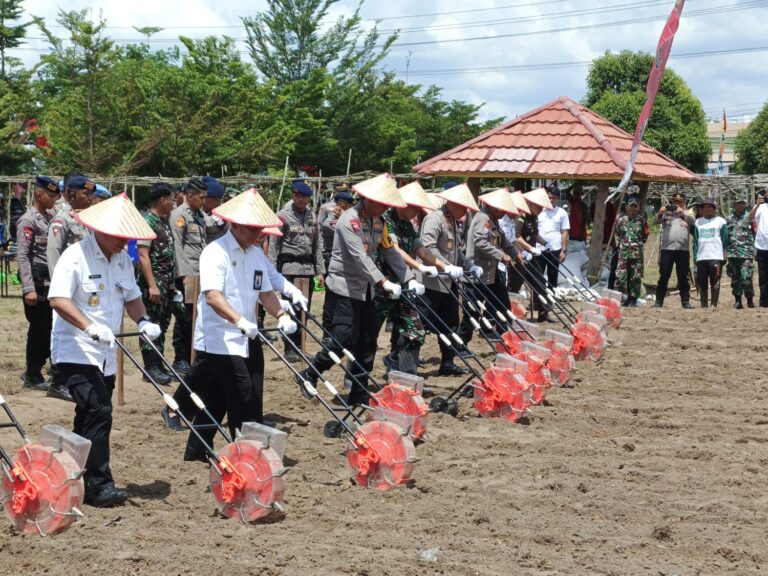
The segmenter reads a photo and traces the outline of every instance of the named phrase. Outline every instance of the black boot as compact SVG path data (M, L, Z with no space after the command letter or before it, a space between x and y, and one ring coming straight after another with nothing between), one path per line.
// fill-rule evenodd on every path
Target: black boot
M174 379L157 365L144 366L147 375L143 376L143 381L149 382L152 380L159 385L164 386L170 385L173 380Z
M686 298L687 299L682 300L681 304L683 309L693 309L693 307L690 303L688 299Z
M657 299L654 304L654 307L661 308L662 308L664 304L663 299L662 297L661 299Z
M701 307L704 308L708 308L708 290L706 289L700 289L700 299Z
M711 299L711 305L713 308L717 308L718 304L720 290L719 286L718 288L712 288Z
M735 309L743 309L742 299L741 296L735 296L734 310Z
M755 306L754 302L753 297L752 295L747 295L746 298L747 304L747 308L754 308Z

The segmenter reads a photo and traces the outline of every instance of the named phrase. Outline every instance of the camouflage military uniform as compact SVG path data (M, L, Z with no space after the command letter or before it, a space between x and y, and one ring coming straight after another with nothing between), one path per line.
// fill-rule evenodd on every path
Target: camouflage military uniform
M729 240L726 250L727 261L727 272L732 282L732 294L736 297L746 296L751 299L754 295L753 279L755 250L753 232L747 210L740 216L732 215L727 221Z
M391 313L393 322L392 338L391 342L392 346L389 365L391 369L416 374L418 353L425 340L425 332L419 313L402 298L395 300L388 297L381 287L377 287L375 301L378 332ZM412 255L414 250L422 245L421 240L410 221L401 220L394 208L390 208L381 216L388 232L384 236L382 247L387 248L396 243L404 252ZM399 282L399 278L385 263L380 261L377 254L376 262L390 281Z
M622 214L616 221L616 233L619 257L618 261L616 285L617 289L627 294L629 299L636 299L640 296L644 265L644 255L643 246L647 236L647 224L645 218L639 215L631 218L626 214Z
M176 315L178 321L185 321L188 317L186 309L181 302L175 302L174 298L177 293L176 287L177 269L174 241L168 220L157 215L150 211L144 217L149 226L156 233L156 238L150 241L138 240L138 246L148 247L151 267L155 283L160 293L160 300L156 303L151 302L149 298L149 285L139 269L137 273L137 283L142 293L142 297L148 316L161 327L161 336L154 340L154 344L162 354L164 350L165 334L169 326L172 315ZM142 341L141 348L145 366L159 365L159 359L155 357L150 346ZM184 357L184 351L182 347L175 352L178 359ZM180 347L180 343L174 342L175 348Z

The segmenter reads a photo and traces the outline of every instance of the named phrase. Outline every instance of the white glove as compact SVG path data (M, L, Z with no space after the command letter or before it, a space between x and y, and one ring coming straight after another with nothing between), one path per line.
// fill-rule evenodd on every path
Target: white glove
M106 345L109 348L115 348L115 337L111 329L103 324L93 323L86 328L85 331L92 339L97 341L102 344Z
M535 247L531 249L531 254L535 256L540 256L542 252L540 248L536 247Z
M141 320L138 324L138 330L146 336L151 340L154 340L161 335L162 331L159 325L151 322L147 320Z
M253 339L257 338L259 334L259 330L258 325L254 323L249 321L242 316L235 325L241 332L249 338Z
M289 302L285 300L279 299L278 300L282 310L288 314L289 314L293 315L295 311L294 312L293 305Z
M308 300L299 289L286 280L282 293L290 299L293 304L300 307L304 312L308 312Z
M464 274L464 272L462 268L458 266L450 265L445 266L445 272L454 280L458 280L462 278Z
M173 301L175 303L184 303L184 295L181 291L177 290L176 290L174 294Z
M414 279L408 282L407 288L418 296L424 295L425 291L425 286Z
M391 297L395 299L399 299L402 293L402 289L400 285L392 282L388 280L385 280L382 287L385 291L390 293Z
M550 251L554 250L553 249L553 246L551 242L547 241L545 245L545 250Z
M483 274L483 270L480 266L474 265L470 268L469 273L471 274L477 278L480 278Z
M421 263L418 268L421 273L426 275L432 278L438 277L438 271L436 266L428 266Z
M282 332L286 335L290 335L296 332L298 328L297 324L288 314L284 314L279 317L277 327Z

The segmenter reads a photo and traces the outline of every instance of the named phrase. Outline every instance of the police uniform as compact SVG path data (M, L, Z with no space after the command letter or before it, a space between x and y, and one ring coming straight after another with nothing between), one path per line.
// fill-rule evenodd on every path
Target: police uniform
M91 232L80 222L75 217L76 211L64 200L60 206L60 210L49 224L48 240L46 252L49 274L53 277L53 271L59 259L66 248L90 235ZM95 186L92 182L88 181L83 186L88 190L95 190Z
M29 325L26 347L26 362L25 383L42 386L43 382L42 369L50 355L50 337L52 325L52 312L47 298L50 281L50 275L47 263L48 230L53 215L47 211L41 212L33 206L17 221L17 259L23 294L36 293L37 299L35 306L24 303L24 312ZM61 193L58 185L51 179L44 177L37 177L36 186L47 191Z
M661 240L659 260L659 280L657 286L655 307L662 307L667 291L668 283L671 276L673 267L676 269L677 280L682 306L686 308L693 308L690 304L690 287L689 283L690 261L690 253L689 249L690 239L694 226L694 218L686 212L681 217L671 211L666 211L662 214L657 214L656 223L661 225ZM682 195L674 194L673 200L684 199Z
M541 267L541 261L537 258L532 258L523 266L515 266L510 269L510 289L514 292L518 292L527 281L533 293L547 298L543 289L544 273ZM538 217L527 213L518 219L515 228L517 236L534 248L537 244L539 235L538 224ZM534 308L539 312L541 320L546 318L547 308L536 296L534 300Z
M223 236L228 231L229 227L228 223L214 214L205 212L205 227L206 245ZM210 176L206 176L201 179L207 185L207 198L223 198L225 194L225 190L222 184L217 180Z

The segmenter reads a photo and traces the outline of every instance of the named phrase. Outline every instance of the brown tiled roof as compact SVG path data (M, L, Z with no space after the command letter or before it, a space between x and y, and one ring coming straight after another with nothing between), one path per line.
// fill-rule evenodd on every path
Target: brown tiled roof
M618 180L622 177L632 144L632 136L590 110L567 97L560 98L514 119L438 156L414 166L413 171L425 176L439 175L508 178L548 178L606 180ZM632 179L663 182L689 182L699 179L696 175L651 147L643 144L639 151Z

